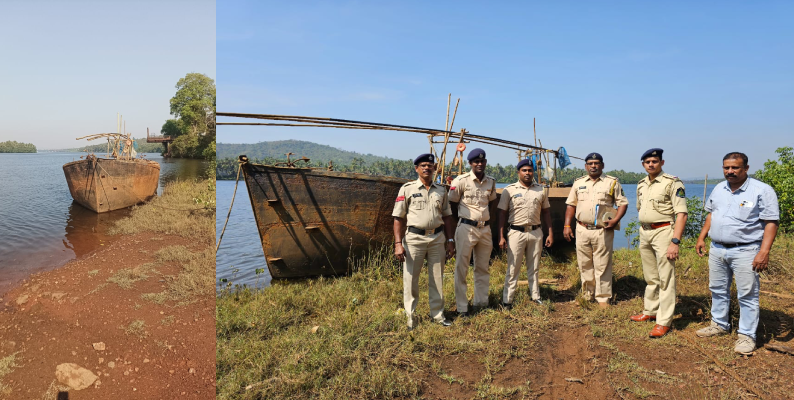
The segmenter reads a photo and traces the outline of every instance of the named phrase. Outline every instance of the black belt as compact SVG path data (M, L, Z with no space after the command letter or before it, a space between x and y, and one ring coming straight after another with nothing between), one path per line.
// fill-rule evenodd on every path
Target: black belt
M443 225L442 225L434 229L429 230L425 230L417 228L412 226L408 226L408 230L409 232L421 235L427 236L441 232L443 229Z
M739 246L755 244L759 243L757 242L737 243L731 243L733 244L717 242L712 242L719 245L725 248L731 248Z
M489 221L476 221L465 218L459 218L462 223L477 227L482 227L487 226L489 225Z
M526 228L529 227L529 231L533 231L540 228L542 226L540 225L532 225L522 226L514 225L510 225L510 229L511 229L522 232L526 232Z

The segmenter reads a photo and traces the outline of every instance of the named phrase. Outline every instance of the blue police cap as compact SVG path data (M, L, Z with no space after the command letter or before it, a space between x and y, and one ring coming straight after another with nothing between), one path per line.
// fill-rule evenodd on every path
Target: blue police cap
M530 160L528 159L523 159L518 162L517 167L516 165L517 170L519 170L524 166L528 166L532 168L534 171L534 168Z
M664 150L660 148L652 148L648 150L642 155L641 160L643 161L648 157L657 157L661 160L662 159L662 155Z
M469 162L475 159L485 159L486 156L485 151L479 148L475 148L469 153L467 158Z
M598 160L599 162L603 162L603 158L599 153L593 152L594 153L589 153L585 158L585 162L587 162L589 160Z
M414 165L417 165L423 162L428 162L435 163L435 158L433 154L429 153L424 153L426 154L422 154L415 159L414 161Z

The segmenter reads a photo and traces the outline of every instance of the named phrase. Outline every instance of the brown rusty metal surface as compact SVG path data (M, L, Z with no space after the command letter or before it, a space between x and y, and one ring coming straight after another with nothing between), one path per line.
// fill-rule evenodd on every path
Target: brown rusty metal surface
M244 163L242 169L255 217L264 253L271 276L275 278L288 278L349 273L351 262L369 250L389 246L393 240L393 208L399 189L407 180L398 178L300 168L278 167ZM570 188L551 189L550 196L551 209L556 241L562 239L565 203ZM498 246L498 229L492 228L494 243ZM497 198L490 215L497 216L496 210ZM497 188L497 196L503 191Z
M350 261L362 255L369 249L376 249L393 241L393 218L391 214L399 189L407 180L398 178L306 169L268 166L247 163L242 166L263 249L271 276L275 278L284 278L344 274L349 272Z
M107 159L90 157L87 159L68 163L63 166L64 173L73 199L82 206L99 213L125 208L149 200L155 195L159 180L160 165L154 161L137 159L129 160Z

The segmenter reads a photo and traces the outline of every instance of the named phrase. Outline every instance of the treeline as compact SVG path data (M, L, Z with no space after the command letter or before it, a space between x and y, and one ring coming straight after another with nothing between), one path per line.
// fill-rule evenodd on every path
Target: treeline
M299 158L303 156L320 160L332 160L336 163L343 164L352 164L354 159L361 160L369 165L379 161L389 160L389 158L343 150L329 146L306 141L293 140L263 142L252 144L239 144L217 143L217 159L236 158L240 155L245 155L252 159L285 159L285 155L290 152L296 154L291 158Z
M333 171L362 173L374 175L391 176L409 179L416 179L416 174L412 160L400 160L380 157L377 161L368 163L362 158L354 158L348 163L339 163L335 160L310 159L308 163L300 161L296 162L296 166L328 169L329 162L333 162ZM497 164L486 166L486 174L492 176L500 183L512 183L518 180L517 170L514 165L505 165ZM235 179L238 163L236 158L218 158L216 169L216 179L221 180ZM575 179L586 174L585 170L577 168L557 169L557 180L565 184L572 184ZM629 184L637 182L646 175L619 170L606 172L606 174L618 177L621 181ZM272 165L286 162L286 157L272 157L254 158L250 156L248 161L259 164ZM454 171L453 175L457 175L458 167L449 165L446 170ZM462 169L463 173L468 170L467 166ZM291 157L292 161L298 157Z
M163 145L159 143L147 143L145 138L140 138L138 139L133 139L136 144L135 150L140 153L162 153L164 150ZM108 148L107 142L78 148L76 148L67 150L70 151L76 151L81 152L86 151L92 153L106 153Z
M28 143L21 143L14 141L8 141L4 142L0 142L0 153L36 153L37 151L36 147L32 144Z

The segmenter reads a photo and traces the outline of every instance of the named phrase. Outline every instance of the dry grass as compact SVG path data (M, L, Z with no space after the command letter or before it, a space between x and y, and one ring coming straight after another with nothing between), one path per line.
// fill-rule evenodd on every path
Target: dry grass
M123 289L131 289L134 285L135 282L141 281L149 278L150 274L156 273L155 264L151 263L147 263L137 267L129 269L128 268L117 270L114 275L107 279L108 282L114 283Z
M201 298L205 298L214 294L215 274L215 247L209 247L199 251L192 251L182 246L170 246L160 250L156 254L156 258L162 262L172 262L181 265L181 269L177 275L164 276L166 287L164 291L156 293L146 293L142 295L143 299L160 304L170 301L178 305L185 305L196 301Z
M2 380L5 376L12 372L13 368L18 366L15 364L17 352L11 354L0 359L0 393L6 394L6 395L10 394L10 389Z
M433 324L428 315L426 271L421 272L417 328L407 332L402 311L402 272L387 250L364 260L352 276L283 282L277 281L261 292L245 288L223 290L217 300L217 367L219 399L298 398L416 398L424 396L433 379L451 387L466 387L471 398L533 398L545 390L522 375L521 384L503 385L494 380L511 360L525 360L530 371L546 371L555 367L537 360L549 353L548 330L587 326L590 333L585 339L606 358L599 368L604 370L616 398L635 399L656 397L717 399L746 398L747 389L721 371L683 336L709 323L708 259L698 257L692 248L683 248L677 267L678 301L673 333L659 340L647 339L652 324L631 323L627 317L641 311L645 284L637 250L619 250L614 254L615 304L604 311L581 299L577 261L543 257L540 277L555 282L541 286L541 297L567 302L564 313L556 310L554 301L541 306L531 303L525 286L520 290L510 313L499 309L506 266L504 256L492 261L489 298L490 307L467 319L457 319L449 329ZM769 398L782 398L794 389L780 386L794 370L766 364L764 356L741 360L732 352L736 334L698 341L727 366L743 376ZM758 334L765 340L790 340L791 302L761 295L762 319ZM794 237L782 235L775 244L772 268L761 289L791 293L794 283L784 275L791 264L790 251ZM482 373L473 381L451 371L445 360L464 358L471 367L482 368ZM455 311L451 262L446 266L444 281L445 309L450 317ZM732 322L736 327L739 310L734 308ZM473 290L469 272L469 296Z
M215 229L214 224L215 208L203 208L197 205L195 199L210 196L210 186L211 179L206 181L184 181L172 182L164 188L162 196L156 197L144 205L133 207L130 217L116 223L116 226L110 229L110 234L134 234L144 232L150 232L162 234L176 235L205 243L214 243L215 237ZM213 220L212 224L206 224L207 219Z

